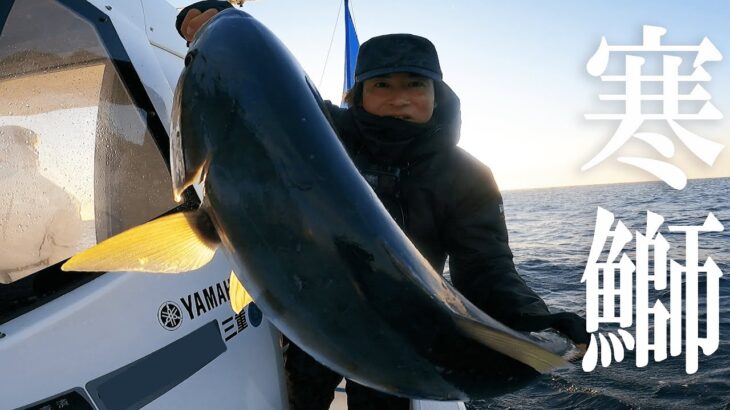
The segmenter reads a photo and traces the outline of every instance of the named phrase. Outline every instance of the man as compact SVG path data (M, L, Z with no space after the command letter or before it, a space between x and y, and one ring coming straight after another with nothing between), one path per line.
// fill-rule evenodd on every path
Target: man
M0 284L11 283L71 256L80 244L83 227L78 200L50 180L40 172L40 167L38 147L40 141L38 135L29 129L14 125L0 126L0 182L4 188L0 194L0 277Z
M340 139L355 164L396 222L437 272L443 272L448 255L452 282L455 287L474 304L495 318L518 330L539 330L552 327L566 334L578 344L588 343L584 319L569 313L551 314L542 299L529 288L516 272L509 247L501 196L489 168L456 146L460 130L460 104L456 95L443 81L437 53L432 43L424 38L407 34L391 34L370 39L360 46L355 75L356 83L345 98L351 107L344 110L330 103L326 105ZM294 409L328 409L341 376L321 365L294 344L290 344L285 354L290 407ZM349 381L347 385L349 409L409 409L409 400L384 394ZM199 28L220 10L229 7L227 3L207 1L195 4L181 11L178 17L178 31L190 42Z

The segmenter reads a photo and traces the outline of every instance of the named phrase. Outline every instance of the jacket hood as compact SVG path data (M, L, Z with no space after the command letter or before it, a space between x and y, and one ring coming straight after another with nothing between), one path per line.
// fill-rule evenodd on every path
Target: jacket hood
M393 118L379 117L366 113L359 107L351 107L334 120L344 140L352 142L350 149L353 157L366 153L374 161L381 163L400 166L415 163L434 154L453 148L458 143L460 136L461 121L460 100L450 87L442 82L438 82L436 94L436 105L431 120L424 124L416 124ZM401 135L397 135L400 129L404 131Z

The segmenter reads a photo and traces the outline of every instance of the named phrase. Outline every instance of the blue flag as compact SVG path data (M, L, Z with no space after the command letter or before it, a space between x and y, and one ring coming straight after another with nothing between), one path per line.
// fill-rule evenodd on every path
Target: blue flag
M345 10L345 73L343 89L343 94L353 86L354 82L354 76L356 60L359 48L359 42L350 11L348 0L344 0Z

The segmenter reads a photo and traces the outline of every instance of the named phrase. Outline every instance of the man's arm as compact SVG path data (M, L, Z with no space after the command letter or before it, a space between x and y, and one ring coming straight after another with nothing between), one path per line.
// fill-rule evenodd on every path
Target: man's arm
M324 100L324 107L329 120L337 134L339 139L349 153L352 146L353 141L353 136L344 131L353 127L351 126L348 127L345 123L351 120L348 114L348 110L334 104L328 100Z
M563 313L551 314L543 300L522 280L514 265L503 212L502 199L491 172L488 168L469 155L462 155L456 172L445 228L446 245L449 256L451 277L455 287L474 304L496 319L517 330L536 331L551 327L561 331L578 344L588 343L589 337L585 331L585 320L574 313Z

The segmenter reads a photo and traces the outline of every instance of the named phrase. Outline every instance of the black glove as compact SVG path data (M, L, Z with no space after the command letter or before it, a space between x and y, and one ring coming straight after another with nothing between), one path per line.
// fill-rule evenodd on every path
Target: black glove
M550 314L550 327L554 328L568 337L576 344L588 344L590 341L590 334L586 332L586 320L582 317L574 313L566 312L560 312L562 313Z

